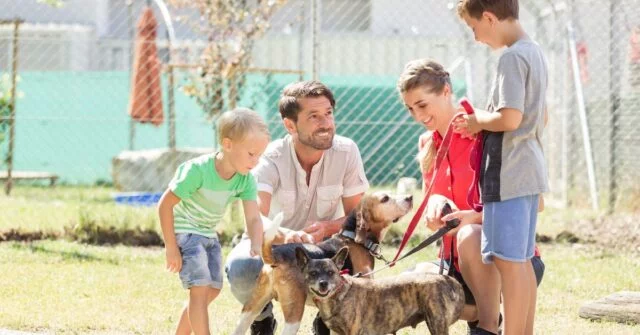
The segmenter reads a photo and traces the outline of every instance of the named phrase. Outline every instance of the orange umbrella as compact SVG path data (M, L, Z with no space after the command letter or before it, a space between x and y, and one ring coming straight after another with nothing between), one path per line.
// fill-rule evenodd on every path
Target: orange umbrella
M150 7L146 7L137 25L136 45L135 49L130 98L129 105L129 114L133 119L143 123L151 123L157 126L163 122L162 94L161 90L160 71L160 62L157 56L157 48L155 42L157 31L157 22Z

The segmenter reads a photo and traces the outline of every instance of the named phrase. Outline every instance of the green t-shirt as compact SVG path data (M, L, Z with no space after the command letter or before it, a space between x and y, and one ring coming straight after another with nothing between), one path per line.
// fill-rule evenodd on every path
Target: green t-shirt
M181 199L180 203L174 207L174 233L192 233L212 238L217 237L214 228L222 219L227 205L232 201L238 199L255 201L257 197L256 182L252 174L243 175L239 173L234 174L231 179L225 180L220 177L215 168L215 154L208 154L187 161L179 166L174 177L169 184L169 189Z

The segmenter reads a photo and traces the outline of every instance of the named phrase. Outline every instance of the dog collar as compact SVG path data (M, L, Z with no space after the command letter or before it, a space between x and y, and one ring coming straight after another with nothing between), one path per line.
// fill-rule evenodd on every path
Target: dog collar
M381 248L380 244L375 242L370 239L367 239L364 244L362 244L371 254L373 256L377 258L378 258L382 255L381 252ZM342 236L355 241L355 232L346 230L342 230L344 231L341 231L340 236Z

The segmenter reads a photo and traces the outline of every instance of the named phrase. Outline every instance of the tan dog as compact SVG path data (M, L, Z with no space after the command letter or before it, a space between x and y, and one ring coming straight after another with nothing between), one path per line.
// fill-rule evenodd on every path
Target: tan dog
M302 248L297 248L296 253L297 262L303 273L307 287L320 311L320 316L330 330L338 334L361 335L394 334L402 328L410 326L415 328L418 323L425 321L431 334L449 334L448 327L458 320L464 304L464 293L461 284L455 279L449 276L433 274L414 275L408 274L377 280L340 275L339 269L344 265L349 249L343 248L331 259L311 259Z
M282 240L283 233L278 230L279 224L278 219L274 220L273 225L265 230L263 249L263 258L265 265L258 277L255 289L250 299L243 307L241 316L234 334L245 334L252 322L272 299L278 300L283 310L285 324L282 334L296 334L303 315L305 304L313 305L307 298L308 292L304 278L297 264L295 250L302 247L311 258L324 258L333 257L342 247L349 247L352 251L346 260L347 266L355 272L367 273L374 268L374 254L379 253L379 245L390 225L409 212L412 207L412 196L391 196L382 192L363 196L357 208L347 217L340 232L332 237L316 245L296 243L274 245L274 241Z

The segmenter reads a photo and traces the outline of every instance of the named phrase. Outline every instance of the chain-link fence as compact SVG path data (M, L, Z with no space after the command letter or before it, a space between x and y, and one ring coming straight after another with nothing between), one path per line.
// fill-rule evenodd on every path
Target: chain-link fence
M420 178L415 160L417 139L423 129L412 121L404 109L395 90L396 80L408 60L429 57L442 63L450 71L456 96L468 96L476 106L484 107L498 54L474 42L472 33L455 14L456 1L432 0L289 0L263 16L270 24L264 35L256 32L254 39L230 38L229 29L210 29L221 22L203 19L196 6L164 8L164 1L126 0L0 0L2 24L0 28L0 95L10 91L13 45L17 45L18 80L16 97L15 136L11 166L15 178L25 171L48 172L59 177L58 183L81 184L114 183L117 189L132 191L157 191L164 187L177 162L216 146L212 122L217 112L236 106L256 108L269 121L274 139L285 134L277 109L277 99L283 86L301 78L319 78L333 90L337 100L336 121L338 133L354 139L360 148L369 180L376 185L394 185L400 177ZM592 194L600 208L633 207L640 191L640 170L633 160L640 155L640 132L636 128L640 105L640 23L639 0L545 0L521 0L520 18L526 30L545 49L550 71L548 102L550 120L544 137L551 189L547 203L583 207L594 205ZM163 119L159 125L135 123L129 115L132 84L135 80L135 53L139 21L148 4L158 22L155 41L160 66L160 79L145 79L149 86L161 84ZM5 157L9 150L8 115L2 114L0 145L4 172L8 167ZM224 3L251 11L257 2L236 0ZM15 44L13 18L23 19ZM235 24L249 31L242 23L254 18L241 17Z

